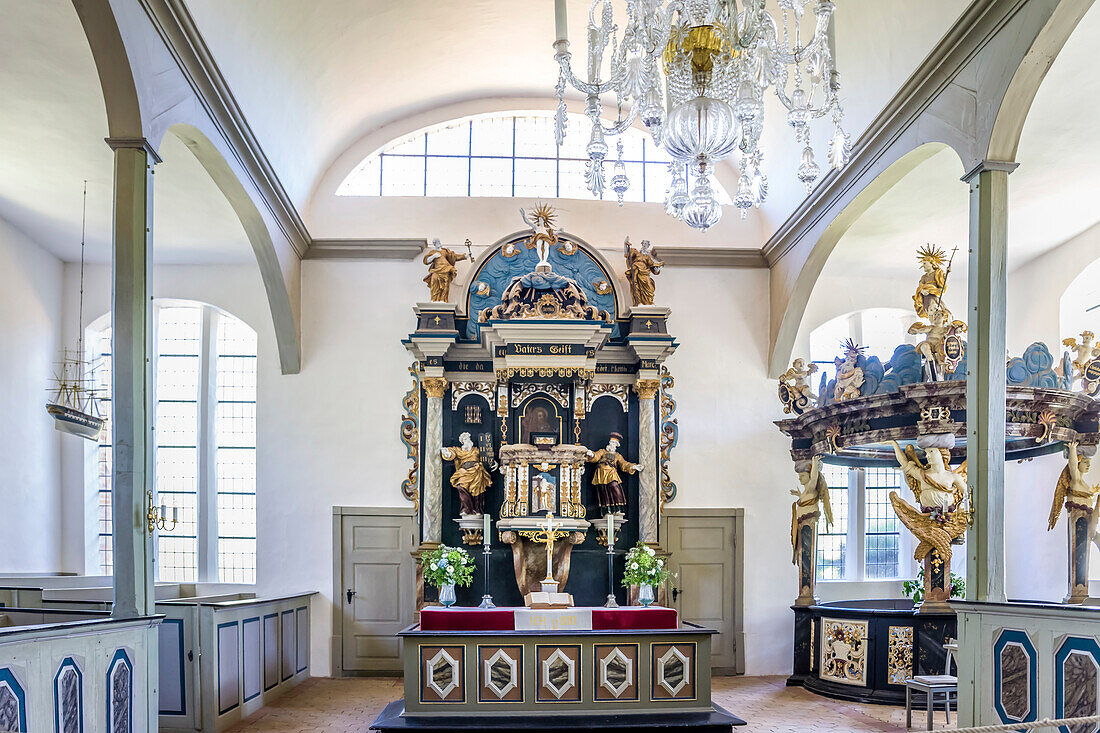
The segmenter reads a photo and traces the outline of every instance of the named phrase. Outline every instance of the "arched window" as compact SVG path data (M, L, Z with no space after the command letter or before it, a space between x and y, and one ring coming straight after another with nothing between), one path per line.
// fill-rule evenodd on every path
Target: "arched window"
M155 491L158 503L168 506L168 517L178 516L179 523L169 531L158 530L156 546L157 580L168 582L255 582L256 528L256 378L257 341L255 331L240 320L209 305L184 301L157 301L154 308ZM105 396L103 411L109 421L97 447L96 493L99 570L105 574L113 572L111 485L111 437L110 433L111 337L109 313L88 329L87 342L99 393Z
M899 470L887 467L853 468L823 464L822 472L829 487L834 523L827 528L823 517L819 520L817 551L818 578L822 580L881 580L909 577L911 563L907 556L908 539L889 502L890 491L902 491L903 479ZM841 342L850 339L867 347L867 354L876 356L884 362L888 361L898 345L915 342L919 337L908 334L908 326L917 320L913 313L899 308L872 308L837 317L814 329L810 335L810 358L820 369L813 382L816 393L821 371L830 379L835 375L834 358L842 353Z
M584 115L570 114L567 138L559 148L554 138L552 113L533 111L464 117L422 130L391 142L369 155L347 176L336 191L339 196L529 197L592 199L592 195L585 186L585 170L589 123ZM641 130L632 127L623 136L623 159L630 186L625 195L625 201L663 203L670 180L670 157ZM609 181L617 154L612 144L605 163L605 174ZM732 203L725 189L713 181L718 201L725 206Z

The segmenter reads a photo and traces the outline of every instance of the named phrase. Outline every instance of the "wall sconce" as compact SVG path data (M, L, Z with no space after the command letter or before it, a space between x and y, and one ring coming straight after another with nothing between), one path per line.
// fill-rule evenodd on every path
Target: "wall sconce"
M167 518L167 508L166 504L161 504L159 508L154 505L154 499L151 491L147 491L147 524L149 533L153 532L157 529L168 532L174 530L178 522L178 507L173 506L171 525L170 527Z

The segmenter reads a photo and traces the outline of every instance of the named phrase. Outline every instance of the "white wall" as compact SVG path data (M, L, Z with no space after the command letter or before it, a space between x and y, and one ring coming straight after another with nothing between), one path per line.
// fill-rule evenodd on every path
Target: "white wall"
M0 552L0 572L38 572L55 570L59 561L58 521L60 508L59 471L60 436L44 408L62 346L59 315L63 306L61 261L0 219L0 351L0 414L5 422L4 438L0 443L0 503L4 512L4 538Z

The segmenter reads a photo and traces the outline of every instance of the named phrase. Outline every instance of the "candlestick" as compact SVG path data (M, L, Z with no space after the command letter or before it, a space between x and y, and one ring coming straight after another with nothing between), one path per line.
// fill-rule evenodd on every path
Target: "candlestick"
M567 41L567 4L566 0L555 0L555 15L556 37L557 41Z
M478 608L496 608L489 590L489 565L491 553L491 520L490 516L486 511L483 515L483 565L484 569L483 576L483 598Z
M609 511L606 516L607 526L607 540L609 591L605 605L608 608L615 608L619 607L614 594L614 521L612 512Z

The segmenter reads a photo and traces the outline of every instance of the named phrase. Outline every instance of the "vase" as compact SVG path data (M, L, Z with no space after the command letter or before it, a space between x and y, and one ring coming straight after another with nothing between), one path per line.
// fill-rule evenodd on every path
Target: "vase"
M642 584L639 588L638 599L639 603L644 607L650 606L654 601L654 589L652 585L646 584Z
M441 604L448 608L452 606L456 603L455 585L452 581L441 586L439 590L439 600Z

